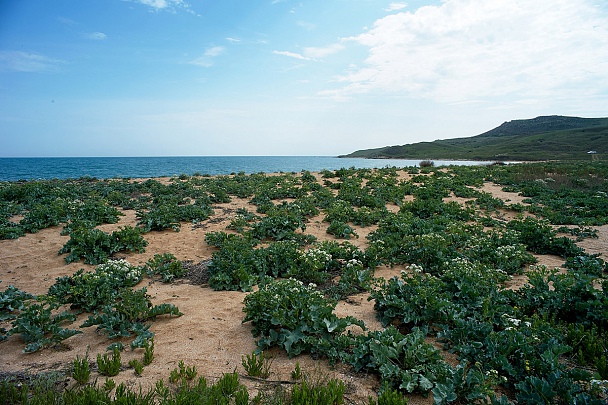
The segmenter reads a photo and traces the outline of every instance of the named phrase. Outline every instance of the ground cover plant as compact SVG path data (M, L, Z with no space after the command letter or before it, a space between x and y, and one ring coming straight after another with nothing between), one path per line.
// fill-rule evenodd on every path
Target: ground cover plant
M2 321L12 320L9 331L3 328L2 341L11 335L19 335L25 344L24 352L33 352L58 344L82 331L61 326L73 323L80 312L91 313L80 328L95 326L111 339L136 336L131 344L131 348L149 348L154 335L149 329L151 321L162 315L182 316L175 305L164 303L153 306L145 287L138 290L133 289L143 278L144 268L132 265L124 260L115 260L97 266L93 272L85 272L81 269L73 275L58 278L45 295L35 296L22 292L11 286L0 294Z
M166 182L87 179L0 183L0 236L8 239L62 224L70 240L63 249L71 260L98 264L96 269L58 278L45 297L35 297L9 286L0 296L0 318L6 326L0 337L20 335L29 351L60 344L79 330L66 327L80 310L89 314L82 327L94 326L108 338L130 337L134 349L145 350L146 358L128 361L137 376L152 360L153 336L148 327L156 316L181 314L175 305L153 305L146 288L135 288L146 275L169 283L187 275L184 266L171 252L159 252L138 267L115 259L116 252L143 251L149 231L201 226L213 219L214 209L237 198L248 200L248 207L235 210L223 231L207 232L203 241L212 251L206 266L210 287L216 290L250 291L243 299L243 322L251 324L259 351L242 361L251 370L265 368L260 355L274 346L291 357L307 353L378 376L382 401L398 402L414 393L431 396L435 403L605 403L608 384L607 348L608 326L607 265L599 255L588 254L576 241L599 236L594 226L607 224L608 165L600 161L591 163L548 163L500 166L443 167L325 170L318 178L308 172L267 175L262 173L212 177L182 175ZM338 300L367 291L384 330L367 331L359 319L334 315ZM523 203L514 204L478 189L488 180L524 195ZM133 210L139 225L109 233L96 229L101 223L115 223L121 210ZM204 392L193 376L195 369L176 368L174 382ZM557 255L564 261L560 271L536 265L538 255ZM399 278L373 279L378 265L405 269ZM301 383L286 401L296 401L302 391L311 403L314 390ZM126 367L111 357L120 346L112 344L102 363ZM343 396L339 382L328 388L337 404ZM527 276L524 287L508 288L510 279ZM231 376L226 381L244 401L245 394ZM314 237L307 232L312 227L324 228L328 236ZM157 399L174 395L160 387ZM121 387L117 395L131 396Z

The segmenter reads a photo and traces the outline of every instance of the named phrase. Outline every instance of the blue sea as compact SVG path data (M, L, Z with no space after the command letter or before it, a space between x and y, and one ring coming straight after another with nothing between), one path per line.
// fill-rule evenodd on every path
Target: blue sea
M42 158L0 158L0 181L34 180L41 179L74 179L83 177L104 178L140 178L201 174L217 175L244 172L248 174L253 173L292 172L330 170L353 167L359 168L405 167L418 165L420 160L343 158L324 156L210 156L190 157L64 157ZM475 165L489 163L472 161L434 161L435 165Z

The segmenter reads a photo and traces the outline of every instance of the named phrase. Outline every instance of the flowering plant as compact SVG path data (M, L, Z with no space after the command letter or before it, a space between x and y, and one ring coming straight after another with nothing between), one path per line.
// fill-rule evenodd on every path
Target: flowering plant
M73 275L57 278L56 282L49 290L49 295L56 297L62 304L71 304L72 307L84 309L85 311L90 312L113 301L120 289L137 285L143 277L143 270L122 259L120 260L111 260L104 264L98 265L93 272L85 272L81 269Z
M245 306L243 310L246 314L243 323L251 321L253 326L252 333L254 337L260 337L257 343L260 350L275 346L285 349L290 358L304 352L312 352L315 346L313 342L317 339L330 341L345 331L348 326L357 325L364 329L364 323L352 317L340 318L333 313L336 304L325 299L314 284L306 285L299 280L289 279L274 281L266 277L260 284L259 290L245 297L244 302Z

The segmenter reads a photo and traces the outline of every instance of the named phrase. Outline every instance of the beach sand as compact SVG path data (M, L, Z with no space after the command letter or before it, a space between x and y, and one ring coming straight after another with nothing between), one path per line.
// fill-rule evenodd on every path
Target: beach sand
M169 303L176 305L184 315L180 317L159 317L150 329L155 333L155 349L153 361L138 378L131 368L124 369L114 380L134 389L149 389L159 379L168 379L170 371L176 368L181 359L187 366L195 366L201 376L213 381L225 373L238 372L253 396L258 389L268 389L273 383L248 379L241 363L242 356L250 354L256 349L250 323L243 324L243 292L212 291L208 286L196 284L185 279L169 285L146 277L136 288L146 286L154 304ZM2 290L11 284L24 291L34 294L45 294L57 277L71 275L82 268L89 272L95 267L78 262L65 265L64 256L57 253L70 237L60 235L62 227L53 227L13 240L0 240L0 277ZM155 255L167 252L174 254L179 260L202 263L211 258L213 249L204 242L205 233L225 230L236 210L243 207L255 212L256 207L248 204L247 200L234 197L230 203L214 204L215 214L197 226L182 222L181 231L150 232L143 236L149 243L144 254L131 253L118 255L136 266L142 264ZM93 365L97 353L105 353L105 349L111 342L92 327L81 329L84 333L68 338L62 347L45 349L28 355L21 352L24 346L19 336L12 336L0 346L0 372L28 372L33 373L68 369L76 356L84 357L87 353ZM375 396L379 386L379 379L372 375L356 373L348 366L338 365L333 369L325 360L317 360L306 354L289 359L283 351L276 349L266 352L274 357L269 381L289 380L297 362L305 372L324 378L339 378L347 384L346 399L348 403L367 403L369 396ZM372 301L367 301L367 294L359 294L339 303L335 311L338 316L350 315L363 320L370 330L381 329L381 325L375 318ZM598 227L599 239L585 239L580 245L590 253L605 254L608 243L608 226ZM307 224L306 232L314 235L320 240L334 240L333 236L326 233L327 225L320 214ZM503 192L499 186L487 183L483 189L510 203L521 202L522 198L516 194ZM98 227L108 233L121 226L136 225L135 211L125 211L118 223ZM390 278L399 275L404 267L381 267L376 270L376 277ZM365 237L374 227L356 228L359 238L349 241L363 249L367 246ZM539 263L558 268L564 261L561 257L538 256ZM132 351L127 349L122 354L123 366L131 359L142 359L142 349ZM518 288L525 283L525 277L519 275L509 282L509 288ZM432 398L410 397L410 404L432 404ZM86 319L86 315L81 315L71 327L76 328ZM102 383L106 379L93 371L92 378ZM447 360L456 363L455 357L445 352ZM131 339L126 339L122 342L127 346Z

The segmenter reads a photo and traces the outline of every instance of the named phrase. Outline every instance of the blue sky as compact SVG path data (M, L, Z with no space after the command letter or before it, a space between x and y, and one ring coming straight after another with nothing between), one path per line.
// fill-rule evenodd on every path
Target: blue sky
M265 0L0 0L0 156L310 155L337 155L360 149L476 135L509 120L556 114L590 117L608 116L608 6L605 0L443 0L431 1L319 0L315 1Z

